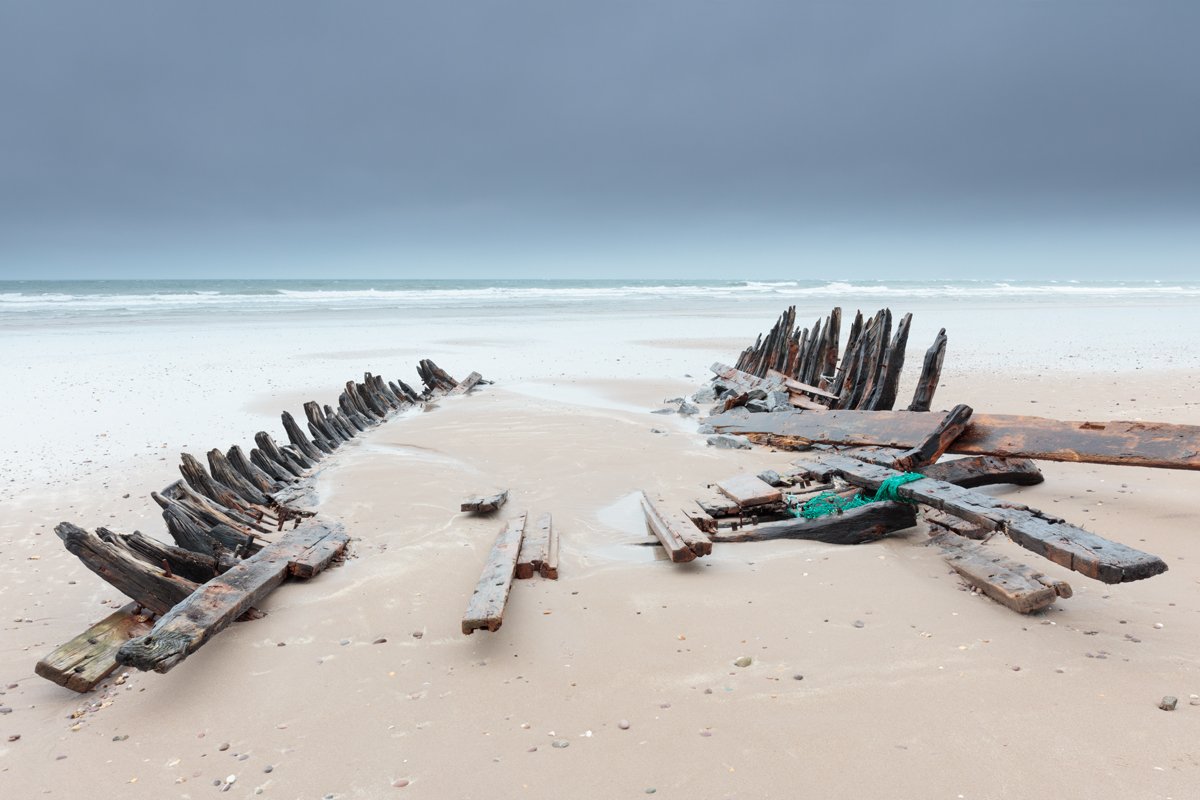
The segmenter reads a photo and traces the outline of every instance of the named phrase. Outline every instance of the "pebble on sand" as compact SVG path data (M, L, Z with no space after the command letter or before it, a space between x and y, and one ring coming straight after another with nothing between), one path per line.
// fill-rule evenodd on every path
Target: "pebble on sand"
M392 782L392 786L398 788L402 788L407 787L411 782L407 779L397 779Z
M738 667L744 668L750 666L753 660L748 656L741 656L734 660L733 664Z
M1168 711L1173 711L1176 709L1178 701L1176 697L1172 696L1164 696L1158 706L1161 710Z
M563 739L555 739L552 743L552 747L559 749L563 749L570 746L570 741Z
M622 719L617 724L619 729L623 730L627 730L630 728L630 724L628 720Z

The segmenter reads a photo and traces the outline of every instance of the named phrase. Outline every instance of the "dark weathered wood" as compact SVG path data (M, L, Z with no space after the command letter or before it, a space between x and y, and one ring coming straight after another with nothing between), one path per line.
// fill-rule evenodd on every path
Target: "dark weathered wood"
M124 549L104 542L97 533L90 532L64 521L55 527L55 531L70 553L76 556L91 570L128 597L156 614L163 614L194 590L198 584L176 575L169 576L163 568L147 564Z
M904 315L897 327L896 332L883 357L878 380L865 407L875 410L891 410L895 404L899 379L904 363L905 353L912 316L910 312Z
M136 531L131 534L120 534L103 527L96 529L97 535L108 544L118 546L148 564L161 567L199 585L206 582L227 569L236 562L230 557L217 558L213 556L166 544Z
M318 570L327 553L326 540L332 538L345 545L346 537L340 527L328 523L308 522L283 536L280 540L200 587L185 600L163 615L147 635L127 642L117 652L117 662L143 670L168 671L241 616L279 585L289 574L296 575L296 564L309 564Z
M36 674L68 689L82 693L90 691L117 668L115 656L119 647L130 638L143 635L151 629L151 614L139 610L137 603L130 603L60 646L37 662L35 669Z
M837 396L816 386L801 382L775 370L767 370L766 381L778 381L790 393L798 393L825 400L830 402L837 399Z
M352 399L348 391L343 391L339 396L339 406L341 410L356 428L361 432L366 430L374 425L376 421L365 416Z
M842 311L841 307L834 307L827 321L825 333L826 343L823 353L823 360L818 375L818 383L826 385L834 379L839 356L840 331ZM837 395L831 393L834 399Z
M932 464L938 460L961 434L967 425L973 412L972 408L964 404L958 404L944 416L935 429L926 439L915 447L898 454L892 466L900 471L909 471Z
M921 515L929 530L931 536L944 531L948 531L964 538L975 540L985 540L991 536L993 532L988 527L936 509L926 507L922 509Z
M420 397L411 386L402 381L389 382L389 385L394 393L404 401L408 403L414 403L419 402Z
M712 534L717 532L718 528L718 520L707 513L697 503L692 506L685 506L681 511L698 529L707 534Z
M942 424L946 416L945 412L921 413L903 411L879 412L842 409L820 412L782 412L754 413L738 410L710 417L707 422L716 432L745 435L753 441L765 444L776 444L776 439L766 439L769 435L794 446L800 444L878 445L908 449L927 440Z
M473 371L456 386L447 393L451 396L462 395L472 391L482 378L480 373Z
M495 494L490 495L474 496L460 505L460 512L471 512L481 514L495 512L506 503L509 498L509 490L505 489Z
M938 385L947 344L946 332L943 327L939 332L934 342L925 354L921 373L918 379L913 398L908 408L909 411L920 412L929 411Z
M188 453L182 453L180 471L188 485L196 492L231 509L240 509L245 505L246 501L237 495L233 489L212 478L198 461Z
M265 494L269 494L283 488L284 482L276 478L270 473L254 463L238 445L234 445L226 452L226 457L231 465L249 482Z
M200 521L209 525L225 525L236 531L244 533L267 533L271 528L268 524L264 524L262 519L240 507L235 508L224 505L194 491L184 482L180 481L165 488L162 494L176 500L186 507L188 511Z
M913 527L916 523L915 506L903 503L876 502L841 513L815 519L793 518L744 526L734 532L713 534L711 538L716 543L762 541L776 539L793 539L812 540L832 544L857 544L876 540L891 533Z
M501 628L505 608L512 584L519 555L526 522L526 513L507 522L496 538L475 589L470 599L462 621L462 633L469 635L479 628L493 632Z
M892 318L890 309L885 308L880 310L872 321L864 358L861 362L853 393L850 407L869 410L869 403L874 389L879 379L891 334Z
M766 392L782 390L784 386L780 380L769 378L762 378L716 361L710 368L718 381L728 388L732 389L740 394L745 393L758 389Z
M312 462L318 462L324 457L325 453L307 438L289 411L282 411L281 416L282 423L290 442Z
M429 395L445 393L455 388L458 382L429 359L422 359L418 364L418 373Z
M992 599L1019 613L1026 614L1037 612L1049 607L1059 597L1071 597L1071 589L1066 583L1049 579L1042 573L1011 559L996 551L949 532L942 532L932 537L931 542L942 549L946 563L967 582Z
M987 485L1006 484L1024 486L1036 485L1045 481L1041 471L1034 462L1028 459L1017 459L988 456L975 456L942 461L922 467L918 471L929 477L948 482L966 488L974 488Z
M219 449L214 449L207 453L210 472L213 478L221 484L232 489L240 500L245 503L264 505L268 505L271 501L260 489L242 475Z
M283 454L291 459L296 463L301 465L306 470L312 469L318 462L311 460L293 444L281 446L280 450Z
M717 482L714 486L723 494L731 499L741 508L746 508L771 503L781 502L782 496L781 490L770 485L756 476L747 474L740 474Z
M515 578L520 579L528 579L542 572L543 565L548 561L549 557L552 522L550 514L544 514L535 525L525 531L515 569Z
M1063 566L1106 583L1117 583L1145 579L1166 571L1167 565L1158 557L1109 540L1033 509L930 478L923 478L898 487L897 496L951 513L1005 534L1018 544ZM885 479L901 473L841 455L826 455L808 468L809 474L823 478L837 474L849 483L875 491Z
M684 563L694 560L698 555L685 537L686 529L698 530L693 526L674 523L671 517L643 491L641 501L648 528L659 541L671 562Z
M838 396L837 400L831 401L831 407L836 409L844 408L849 396L845 387L850 375L856 371L856 362L863 326L863 316L861 311L857 311L848 334L847 344L833 379L830 384L829 391Z
M296 477L303 477L307 472L307 465L303 464L284 452L270 435L262 430L255 434L255 441L263 455L272 461L285 471Z
M252 448L250 454L251 463L280 483L282 487L296 480L296 476L282 465L269 458L259 448Z

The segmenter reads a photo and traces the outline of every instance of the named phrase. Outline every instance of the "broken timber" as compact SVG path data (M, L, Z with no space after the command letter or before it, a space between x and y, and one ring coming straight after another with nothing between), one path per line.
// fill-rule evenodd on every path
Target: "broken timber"
M876 540L891 533L913 527L916 523L915 507L909 503L885 502L872 503L840 513L814 519L794 518L745 526L734 532L711 534L712 541L718 543L761 541L777 539L791 539L810 540L839 545L858 544Z
M504 611L511 588L520 551L527 515L524 513L506 523L496 538L481 576L471 597L462 621L462 633L469 635L479 628L494 632L502 626Z
M710 554L712 549L712 540L694 525L684 523L665 511L644 492L641 492L641 503L648 527L659 541L672 562L685 563L693 560L697 557Z
M942 532L933 536L931 542L942 549L946 563L967 582L992 599L1019 613L1027 614L1042 610L1050 605L1059 597L1069 598L1073 593L1068 583L1048 578L1038 571L983 546L950 532Z
M1038 485L1044 481L1043 473L1032 460L986 456L975 456L943 461L911 469L932 478L949 482L964 488L974 488L987 485L1006 484L1024 486ZM845 455L880 466L892 466L900 451L886 448L868 447L844 451Z
M745 474L725 479L716 483L716 487L721 493L735 502L740 509L772 503L776 503L782 501L782 492L756 476Z
M470 512L480 514L491 513L496 511L507 502L509 495L509 491L507 489L495 494L483 496L476 496L462 503L460 507L460 512Z
M528 579L538 574L545 578L557 579L558 557L558 541L557 532L553 527L551 514L547 513L541 516L532 530L527 530L523 538L514 576L518 579Z
M325 568L333 558L344 550L349 538L339 524L310 522L286 534L279 540L205 584L161 617L148 634L125 643L117 652L116 662L145 671L167 672L246 612L289 576L302 577L313 575Z
M1145 579L1166 571L1167 565L1158 557L1106 539L1030 508L1005 502L991 496L930 478L924 478L899 486L896 491L899 497L945 511L1003 533L1018 544L1063 566L1106 583L1118 583ZM820 461L804 467L807 474L823 479L836 475L861 488L877 490L884 480L900 473L844 456L827 454Z
M73 639L61 645L39 661L35 667L36 674L59 685L77 692L89 692L118 667L115 656L120 646L131 638L143 635L151 629L151 613L140 610L136 603L130 603L94 625Z
M946 453L1191 470L1200 470L1200 426L1130 421L1074 422L1027 416L973 414L961 435L947 447ZM780 412L751 413L740 409L708 418L707 423L718 433L740 434L757 443L787 449L805 449L813 443L859 446L885 446L907 450L921 446L944 423L951 412L876 411Z

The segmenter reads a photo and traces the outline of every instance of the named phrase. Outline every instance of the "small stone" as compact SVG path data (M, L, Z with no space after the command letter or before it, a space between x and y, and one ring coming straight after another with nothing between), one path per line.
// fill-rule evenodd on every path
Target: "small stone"
M854 628L861 628L865 627L865 623L861 620L855 620L853 624Z
M1018 665L1013 665L1011 668L1014 672L1022 670L1020 669L1022 668Z
M649 787L644 790L645 795L646 794L655 794L657 790L653 787Z
M112 738L112 742L120 742L128 740L129 736L127 735L117 735Z
M241 754L236 757L240 761L245 761L249 759L249 754Z
M627 730L630 728L630 724L628 720L623 719L618 721L617 725L619 729L623 730Z
M230 775L225 778L225 782L228 784L232 784L237 780L237 776L233 774Z
M804 679L804 675L798 673L793 675L793 680L800 681Z
M268 773L268 774L273 772L273 765L266 765L263 770L264 773Z
M423 631L415 631L412 633L412 637L416 639L421 639L423 636Z
M711 737L713 733L709 730L701 730L699 733L700 736L705 737Z
M1163 629L1164 626L1162 622L1157 622L1153 624L1153 628L1156 629Z
M377 644L382 644L387 642L386 638L381 637L374 640L372 644L379 645Z
M339 643L341 646L345 646L350 644L350 640L348 639L341 639Z
M0 714L8 714L12 713L12 708L10 707L4 706L0 708Z
M218 748L219 751L223 752L229 750L231 744L227 743L222 743Z
M743 668L750 666L753 660L748 656L741 656L734 660L733 664L738 667Z
M570 741L563 739L555 739L552 743L552 747L558 749L562 749L566 748L570 746Z
M699 410L697 406L691 404L686 402L681 402L678 411L679 415L692 416L698 414Z
M20 734L13 734L8 737L7 741L10 743L20 740L21 736Z
M407 787L411 782L407 779L397 779L392 782L392 786L396 788L402 788Z
M715 434L707 437L706 442L709 446L715 447L719 449L751 449L751 443L747 437L728 434Z
M700 389L691 396L691 400L696 403L710 403L716 401L716 392L712 386Z
M1176 709L1178 701L1176 697L1172 696L1164 696L1158 706L1161 710L1168 711L1173 711Z

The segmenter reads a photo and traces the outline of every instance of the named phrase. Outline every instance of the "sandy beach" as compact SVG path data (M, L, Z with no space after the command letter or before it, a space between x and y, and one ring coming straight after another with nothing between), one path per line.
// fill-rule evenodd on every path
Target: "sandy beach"
M0 786L5 797L67 796L81 788L98 797L392 797L800 797L1001 798L1030 792L1065 797L1186 798L1200 777L1200 560L1195 559L1195 473L1046 463L1041 486L987 490L1045 509L1105 536L1163 556L1171 569L1155 579L1110 587L1068 572L1005 542L993 546L1072 584L1075 594L1044 613L1024 618L963 587L919 527L868 545L844 547L792 541L718 545L711 557L676 566L647 546L636 489L684 502L718 478L787 466L801 454L707 448L692 419L649 414L666 399L699 389L713 360L730 360L778 311L766 304L724 318L681 307L664 319L618 314L499 315L485 321L373 320L238 321L199 332L190 322L4 327L11 374L4 403L39 426L18 426L7 454L0 538L4 642L0 655ZM345 379L367 370L412 381L415 360L428 354L458 377L475 368L496 384L393 421L346 445L325 463L317 482L320 514L343 522L354 538L350 559L306 584L286 584L267 599L264 619L237 624L169 674L126 672L91 695L77 695L31 674L36 659L124 602L61 547L52 529L60 521L166 536L149 492L175 480L178 451L198 453L278 428L278 411L314 398L328 403ZM1090 349L1061 334L1041 349L1027 347L1039 333L1012 323L1018 308L922 308L909 357L945 324L953 342L937 404L1066 418L1156 419L1200 425L1194 357L1174 330L1141 339L1134 354L1111 322L1177 314L1174 308L1072 309L1067 316L1092 322ZM463 636L459 620L503 517L551 512L562 537L561 579L516 582L501 631ZM505 486L511 503L493 518L469 518L456 510L465 495ZM1164 694L1181 699L1173 714L1157 709Z

